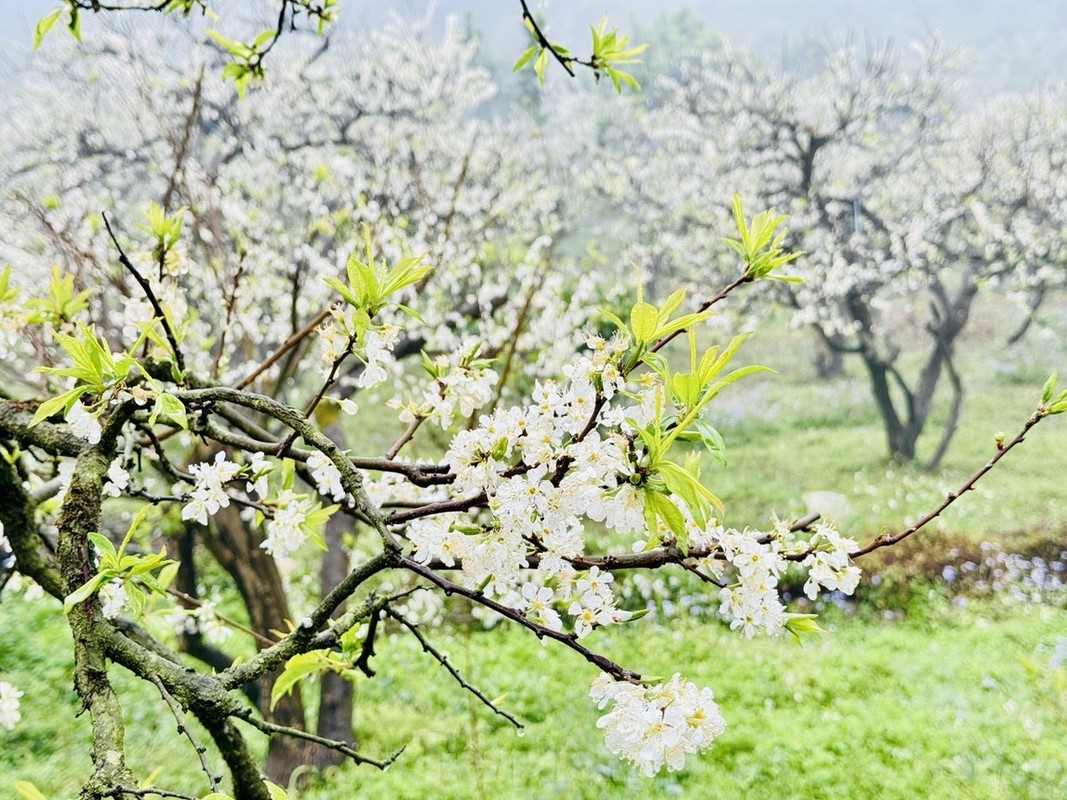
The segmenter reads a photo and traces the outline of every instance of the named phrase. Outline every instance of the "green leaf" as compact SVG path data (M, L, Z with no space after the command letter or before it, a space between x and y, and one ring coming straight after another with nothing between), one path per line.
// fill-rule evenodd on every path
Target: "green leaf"
M73 37L76 41L81 42L81 21L80 10L78 6L70 5L70 16L67 27Z
M419 322L425 324L425 321L419 312L403 304L397 303L396 308Z
M48 34L58 21L64 9L60 8L50 13L40 20L35 28L34 39L34 51L39 50L44 38Z
M1050 403L1057 383L1057 373L1053 371L1045 383L1042 392L1042 404L1046 405Z
M286 664L284 669L275 682L271 692L270 710L273 711L277 702L291 691L301 680L325 671L336 670L340 665L327 657L328 650L315 650L292 657Z
M45 795L38 790L35 785L27 781L18 780L14 782L14 789L26 800L48 800Z
M523 69L537 53L540 48L536 45L533 45L524 52L516 62L513 68L513 72L517 72Z
M638 343L645 344L653 341L658 327L659 311L652 305L646 302L639 301L632 307L630 315L630 327L635 339Z
M110 580L110 576L98 573L64 599L64 614L68 614L75 606L91 597L99 588L104 583Z
M646 507L651 506L656 514L667 526L675 536L677 542L684 552L688 549L688 534L686 530L684 518L676 505L667 497L657 492L647 490L645 494Z
M246 60L254 56L254 51L246 45L238 42L234 42L225 38L222 34L215 30L208 30L207 35L226 50L237 59Z
M258 51L262 46L266 44L277 36L277 32L276 29L270 29L263 32L252 42L252 48Z
M545 78L545 72L548 62L548 53L546 49L541 49L534 63L534 69L540 84L544 88Z
M40 405L31 420L30 427L36 426L41 422L62 410L66 411L80 398L84 391L83 387L76 387L55 398L49 399Z
M138 512L130 524L119 549L119 553L124 553L135 532L144 521L152 509L152 505L144 505Z
M798 645L803 646L801 635L806 634L824 633L826 629L822 629L817 623L815 614L789 614L785 622L785 627L793 639Z
M271 800L289 800L289 797L286 791L279 786L269 781L265 781Z
M163 393L157 398L157 402L163 414L185 430L189 428L186 412L184 405L180 399L174 395Z
M726 448L725 443L720 433L715 428L705 421L698 419L693 424L694 429L699 433L701 441L709 453L723 466L727 466Z
M359 306L360 302L356 295L340 280L332 277L324 279L326 283L337 291L347 303L353 306Z
M659 339L669 335L677 331L689 328L708 319L716 313L709 309L702 312L684 315L668 323L666 323L658 327L655 334L655 338Z
M109 555L112 559L117 559L118 554L112 542L105 536L95 532L89 532L88 537L102 558Z
M764 372L772 373L776 372L771 368L759 365L749 365L751 366L742 367L732 371L723 378L713 384L709 390L709 394L713 396L717 395L719 391L727 386L748 375Z

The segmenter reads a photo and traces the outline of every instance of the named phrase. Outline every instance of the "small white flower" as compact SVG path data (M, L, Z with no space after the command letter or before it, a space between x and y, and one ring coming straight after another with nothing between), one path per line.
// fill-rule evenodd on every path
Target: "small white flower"
M130 475L123 465L124 460L124 456L120 455L113 460L110 465L107 473L108 481L103 485L103 494L113 497L119 497L124 490L128 488L130 479Z
M216 601L203 601L202 605L195 611L196 624L201 634L212 644L222 644L233 635L233 631L218 619L216 611Z
M335 502L343 500L346 493L341 481L341 473L328 456L319 451L314 451L308 458L306 463L308 468L311 472L319 492L325 495L331 495Z
M75 435L85 439L91 444L95 444L100 441L102 430L96 418L87 411L81 401L77 400L66 415L66 420Z
M23 696L22 692L8 682L0 680L0 726L10 731L18 724L21 718L19 698Z
M99 595L102 605L102 612L105 618L114 620L120 613L127 600L127 594L124 581L116 577L99 589Z
M709 688L701 689L676 673L666 684L643 686L615 680L603 673L594 681L590 694L601 710L614 700L615 708L598 720L597 726L604 730L608 749L631 763L649 777L655 776L665 763L671 771L682 768L686 754L701 752L710 747L713 740L725 730L725 722Z

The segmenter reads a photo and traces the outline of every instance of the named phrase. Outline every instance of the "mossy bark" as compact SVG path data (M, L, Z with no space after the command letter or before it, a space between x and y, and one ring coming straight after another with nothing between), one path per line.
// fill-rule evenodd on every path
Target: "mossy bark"
M136 785L133 776L125 764L124 727L120 703L108 677L103 638L99 629L103 624L95 597L70 608L68 619L74 642L74 684L84 709L89 712L92 735L91 754L93 773L83 786L81 796L85 800L95 800L116 787ZM59 540L56 553L67 595L82 586L94 573L90 557L89 533L99 528L103 480L110 460L100 448L90 448L79 456L58 522Z

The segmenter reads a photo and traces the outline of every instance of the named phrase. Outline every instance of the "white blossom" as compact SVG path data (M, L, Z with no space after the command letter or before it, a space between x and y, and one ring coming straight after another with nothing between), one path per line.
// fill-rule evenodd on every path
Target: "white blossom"
M99 597L102 604L102 613L105 618L112 619L118 617L127 601L127 594L124 581L120 578L116 577L101 587L99 591Z
M323 453L317 450L309 455L306 463L316 483L318 491L322 494L332 496L333 501L342 501L347 493L341 482L341 473L331 460Z
M20 699L24 693L7 681L0 681L0 726L10 731L18 724L21 718L19 697Z
M103 489L103 494L113 497L117 497L121 496L122 492L128 488L130 480L130 474L124 467L125 455L119 455L110 464L107 473L107 480L104 484Z
M102 430L96 418L86 410L81 400L77 400L66 414L66 419L75 435L87 440L91 445L99 442L102 434Z
M207 524L209 515L216 513L220 508L229 507L230 499L225 489L225 484L236 476L241 470L241 466L226 459L224 451L216 454L214 461L191 465L188 470L194 477L195 485L189 500L182 510L182 520L194 519L203 525Z
M705 751L725 729L725 722L709 688L701 689L676 673L667 683L650 686L643 686L613 679L603 672L594 682L590 694L601 710L614 701L614 708L598 720L597 726L604 730L606 744L609 750L632 764L648 777L654 777L666 763L669 771L682 769L686 755Z

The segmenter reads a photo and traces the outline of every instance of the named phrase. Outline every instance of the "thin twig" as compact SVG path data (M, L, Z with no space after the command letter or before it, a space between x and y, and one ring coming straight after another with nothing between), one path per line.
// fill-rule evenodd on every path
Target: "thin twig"
M604 656L594 652L580 643L576 634L554 630L534 622L516 610L489 598L479 591L457 584L437 574L425 566L408 557L403 557L400 562L401 566L423 577L443 590L446 595L457 594L486 607L530 630L540 638L549 638L562 643L579 654L588 661L619 680L635 683L641 682L641 675L618 664Z
M567 72L572 77L576 76L572 65L577 59L562 56L549 41L541 30L529 9L525 0L520 0L523 11L523 18L529 23L535 38L540 46L544 49L549 50L555 59Z
M293 334L287 339L251 373L235 386L236 389L244 389L263 373L271 367L293 347L299 343L309 335L324 321L330 316L332 311L341 301L335 301L321 311L303 328Z
M426 418L418 415L409 425L402 435L394 443L389 449L386 454L386 460L394 460L401 450L412 438Z
M350 337L347 348L333 362L329 373L320 389L304 409L303 416L309 419L329 389L336 382L339 367L351 352L355 339ZM294 429L285 439L277 455L278 458L285 458L295 442L299 435Z
M111 240L118 252L120 264L129 271L141 288L152 306L156 316L160 319L165 334L172 349L178 369L181 374L179 384L184 383L185 364L174 332L161 305L150 284L138 271L124 252L112 228L105 212L100 213Z
M150 681L157 687L173 714L178 724L178 732L187 737L197 754L202 770L208 778L211 791L217 792L221 781L221 777L212 772L206 760L206 747L201 744L189 727L184 718L183 712L177 701L173 698L157 675L148 675Z
M223 624L247 634L255 639L261 644L267 647L274 646L278 642L220 613L212 607L212 614ZM170 595L180 600L184 603L199 608L209 605L206 602L170 586L167 591Z
M404 746L391 756L383 760L375 759L360 755L355 748L345 742L324 737L299 729L270 722L256 717L250 709L243 709L234 716L245 721L262 732L271 735L284 735L310 741L343 754L359 764L367 764L383 770L395 762L404 750Z
M991 459L961 485L959 489L947 493L945 497L936 507L907 528L895 534L885 534L878 537L864 547L849 554L850 558L857 558L883 547L894 545L907 538L931 522L964 494L974 488L975 484L986 474L1011 450L1024 441L1025 435L1047 415L1040 408L1026 422L1018 434L1009 442L1000 447Z
M227 335L230 329L237 301L237 296L242 278L245 272L245 259L243 255L239 261L232 287L227 300L225 319L219 336L218 349L214 362L212 373L217 380L219 373L222 359L225 349Z
M176 800L200 800L197 796L166 790L148 787L144 788L136 788L119 785L101 793L101 797L123 798L127 796L172 798Z
M678 563L686 570L698 577L701 581L712 584L720 588L724 588L726 584L710 576L703 572L695 566L684 560Z
M495 713L506 719L518 729L522 730L525 726L513 716L497 707L494 703L479 690L465 680L448 660L446 656L432 646L416 625L389 607L384 609L386 614L394 619L409 630L418 640L424 651L428 653L446 669L463 689L467 690Z

